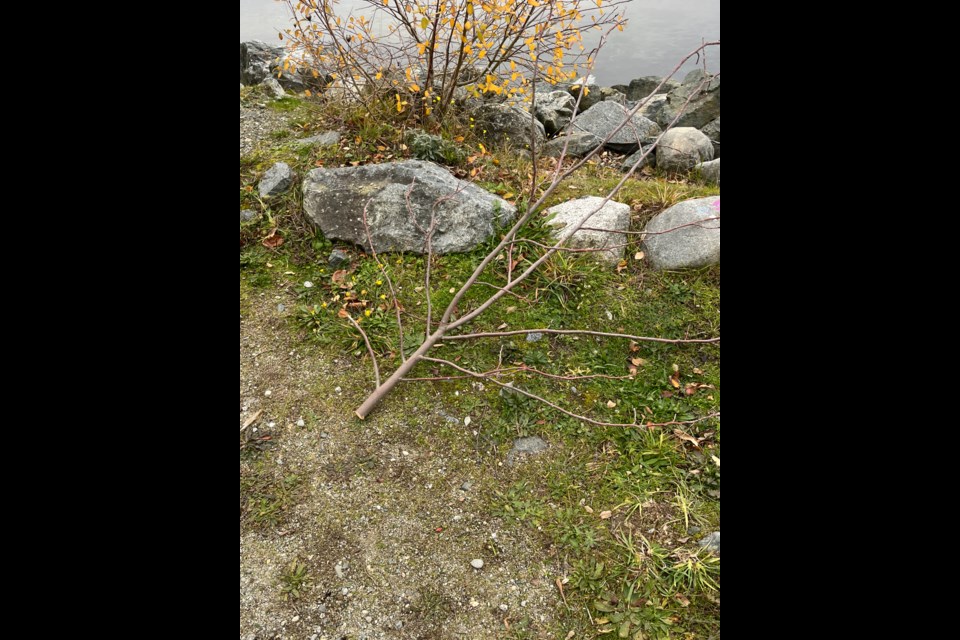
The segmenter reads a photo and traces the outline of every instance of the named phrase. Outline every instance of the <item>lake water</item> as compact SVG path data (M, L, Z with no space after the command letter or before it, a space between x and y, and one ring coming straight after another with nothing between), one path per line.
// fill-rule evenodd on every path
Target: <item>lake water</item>
M650 75L666 75L687 54L698 46L703 40L711 41L720 39L720 0L631 0L625 11L630 22L623 33L614 32L598 58L595 74L600 85L625 84L634 78ZM278 32L288 26L289 16L286 6L273 0L240 0L240 41L255 40L278 43ZM712 48L709 53L708 64L711 71L720 72L720 53L718 48ZM356 8L364 4L356 0L341 0L340 6L344 9ZM689 63L685 69L691 69L696 65Z

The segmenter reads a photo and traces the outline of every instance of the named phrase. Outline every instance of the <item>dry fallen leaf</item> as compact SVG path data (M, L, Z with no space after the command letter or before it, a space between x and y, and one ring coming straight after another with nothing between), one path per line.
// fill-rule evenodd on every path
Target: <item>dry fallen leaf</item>
M600 518L603 520L607 520L611 518L613 514L612 511L604 511L600 514Z
M681 606L685 608L690 606L691 602L687 597L682 594L676 594L675 599Z
M691 443L694 447L699 449L701 444L702 440L689 435L679 429L675 429L674 433L680 440Z
M713 461L717 466L719 469L720 467L720 458L714 455L711 456L711 457Z
M277 228L274 228L262 241L263 246L270 248L278 248L284 244L284 239L279 234Z
M617 405L617 403L613 401L608 401L607 406L608 408L612 409L616 407Z

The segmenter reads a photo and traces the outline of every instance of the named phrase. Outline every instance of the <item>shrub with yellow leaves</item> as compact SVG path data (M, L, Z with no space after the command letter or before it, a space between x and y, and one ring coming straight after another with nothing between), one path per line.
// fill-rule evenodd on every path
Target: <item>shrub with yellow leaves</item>
M623 28L625 21L618 8L624 1L583 0L359 0L362 8L342 17L338 0L284 0L292 11L293 23L284 35L290 49L289 64L311 68L316 74L331 74L351 96L367 104L386 100L399 113L421 119L431 115L440 121L465 97L495 96L501 99L523 99L535 80L556 84L578 78L582 64L592 65L593 56L584 43L584 28L610 31Z

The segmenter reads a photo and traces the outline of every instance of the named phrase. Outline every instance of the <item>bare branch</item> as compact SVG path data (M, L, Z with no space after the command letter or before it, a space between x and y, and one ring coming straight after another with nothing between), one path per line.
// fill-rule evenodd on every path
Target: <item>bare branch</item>
M379 366L373 349L370 341L366 333L356 321L348 313L344 316L349 320L362 336L364 340L373 364L376 382L376 386L379 388L382 384L381 382Z
M579 330L532 329L503 332L493 332L443 336L445 341L508 337L541 333L551 335L583 335L610 338L626 339L638 342L648 342L668 344L713 344L721 342L721 338L697 339L679 339L675 340L661 338L638 336L624 334Z

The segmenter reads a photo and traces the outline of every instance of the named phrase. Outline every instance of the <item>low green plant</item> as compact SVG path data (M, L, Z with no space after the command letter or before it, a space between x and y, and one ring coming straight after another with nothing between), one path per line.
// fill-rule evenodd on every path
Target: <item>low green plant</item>
M310 586L310 578L307 565L296 559L285 569L280 578L280 585L284 598L288 600L296 600L300 598Z

